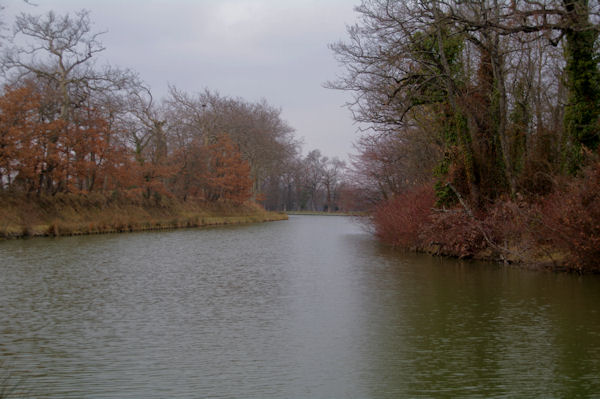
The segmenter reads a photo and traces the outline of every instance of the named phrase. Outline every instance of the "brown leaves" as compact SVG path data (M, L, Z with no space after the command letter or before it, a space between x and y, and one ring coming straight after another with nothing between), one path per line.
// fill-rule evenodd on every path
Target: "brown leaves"
M600 271L600 162L597 162L586 171L584 177L575 179L566 186L549 197L544 203L542 220L544 233L554 245L568 253L570 263L579 271Z
M386 243L404 248L417 248L423 246L423 239L422 235L423 231L430 223L430 219L433 206L435 202L435 195L433 189L427 185L423 185L415 188L405 193L394 196L391 200L383 202L376 208L372 219L375 229L375 234Z
M44 114L42 109L40 89L31 82L20 86L6 87L0 99L0 188L28 193L51 194L62 192L88 193L94 191L120 190L131 191L133 195L143 195L146 199L177 195L181 198L194 197L210 201L227 201L239 204L251 198L252 183L249 163L243 159L239 149L226 134L217 136L214 143L206 145L192 143L167 153L166 144L161 147L162 153L157 156L158 147L142 157L135 157L134 150L119 140L119 133L113 130L103 110L81 104L71 120L65 121L55 115L53 119Z
M207 146L208 166L204 174L204 191L205 199L211 202L219 200L229 201L233 203L240 204L250 199L251 195L252 181L250 177L250 166L248 162L243 159L239 150L228 135L222 134L217 137L215 142Z

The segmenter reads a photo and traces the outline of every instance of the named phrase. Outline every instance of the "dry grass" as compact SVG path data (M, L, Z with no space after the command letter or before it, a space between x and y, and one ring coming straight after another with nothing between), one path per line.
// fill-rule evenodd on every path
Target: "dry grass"
M117 197L106 197L95 194L87 196L67 194L50 197L41 197L11 196L3 193L0 197L0 237L56 236L110 233L134 231L155 230L198 227L216 225L250 223L288 219L286 215L267 211L252 203L236 206L224 203L208 204L197 202L182 203L169 200L159 202Z

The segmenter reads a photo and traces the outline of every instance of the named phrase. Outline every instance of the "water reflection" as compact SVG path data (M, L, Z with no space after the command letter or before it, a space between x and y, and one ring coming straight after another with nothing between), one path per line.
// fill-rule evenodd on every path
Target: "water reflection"
M373 364L378 364L375 372L390 375L385 384L374 385L371 397L382 397L393 391L399 396L464 397L468 396L491 397L588 397L599 391L600 381L594 376L600 365L598 333L600 324L596 305L588 306L598 299L598 282L595 278L583 280L570 276L534 273L477 263L444 260L423 256L407 255L401 260L383 249L379 254L385 261L380 263L388 273L386 278L379 277L368 280L371 284L366 290L383 292L377 297L364 295L371 299L366 326L379 326L368 350ZM391 309L381 309L382 302L386 302ZM573 334L575 325L579 332L576 338ZM582 290L581 284L590 287Z
M0 251L0 355L15 376L24 378L32 397L98 397L133 398L142 397L312 397L589 397L600 391L600 282L598 278L535 273L479 263L448 260L423 255L399 254L378 245L347 217L295 217L286 222L212 229L2 242Z

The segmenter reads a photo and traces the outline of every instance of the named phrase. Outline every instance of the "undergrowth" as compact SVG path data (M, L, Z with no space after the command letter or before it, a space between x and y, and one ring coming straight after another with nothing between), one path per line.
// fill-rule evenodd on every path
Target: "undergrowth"
M459 205L449 209L434 207L436 199L432 184L417 187L380 204L374 211L371 219L375 233L383 242L400 248L423 251L462 258L475 258L499 261L537 264L584 273L600 273L600 162L596 162L579 177L560 184L549 195L526 198L502 198L482 209L472 210Z

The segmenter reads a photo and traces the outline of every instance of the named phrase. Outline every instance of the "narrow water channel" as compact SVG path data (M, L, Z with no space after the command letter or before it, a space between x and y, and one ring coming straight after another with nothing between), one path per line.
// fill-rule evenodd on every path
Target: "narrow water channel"
M415 397L592 397L600 393L600 278L535 272L492 265L393 252L379 245L349 217L291 216L289 221L234 227L0 242L0 379L16 385L21 397L50 398L384 398Z

